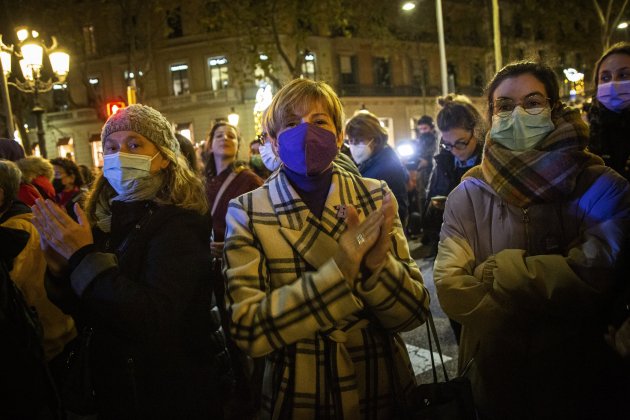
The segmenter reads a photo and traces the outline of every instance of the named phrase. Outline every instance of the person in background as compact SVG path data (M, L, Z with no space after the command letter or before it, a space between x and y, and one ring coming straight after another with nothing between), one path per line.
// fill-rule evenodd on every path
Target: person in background
M86 191L90 189L95 179L95 176L93 172L88 166L83 164L80 164L76 166L78 166L79 170L84 182L83 189Z
M433 167L433 158L437 150L437 135L433 119L427 115L423 115L417 122L417 134L419 150L419 155L416 176L416 182L415 187L417 195L417 200L420 212L423 216L423 211L427 196L427 188Z
M398 206L398 214L404 229L408 214L408 200L406 186L409 174L402 164L397 154L387 145L388 133L380 124L378 119L374 114L367 112L359 112L347 122L345 130L347 141L353 159L357 164L362 177L385 181L396 199Z
M206 141L205 162L206 194L211 211L210 213L213 238L211 242L212 255L216 258L222 258L224 237L226 226L225 217L229 201L233 198L252 190L262 185L263 180L250 169L245 162L237 160L238 149L241 141L240 134L237 128L226 122L217 122L211 129Z
M606 344L603 337L608 312L613 300L613 273L630 225L630 187L625 179L604 165L600 158L586 151L589 131L578 110L564 106L559 99L559 86L553 69L541 63L523 61L507 65L494 76L487 88L488 118L491 128L485 142L482 163L468 172L447 198L438 252L434 267L434 277L440 303L446 314L462 324L459 358L460 373L469 364L468 374L481 418L496 419L611 419L627 413L628 379L621 368L621 361Z
M29 239L21 253L14 260L11 277L23 294L29 305L35 308L43 327L43 343L46 360L49 361L61 353L67 343L77 335L72 318L64 314L48 300L44 287L44 277L46 269L46 261L40 247L40 236L32 223L32 213L30 208L13 196L7 195L5 199L3 212L0 216L0 225L4 227L19 230L25 232L29 235ZM12 182L13 177L21 172L15 163L0 159L0 167L8 182ZM5 193L13 190L5 186Z
M215 339L220 330L210 313L213 277L209 267L210 253L207 244L209 232L206 217L208 207L202 182L189 168L183 157L169 121L158 110L135 103L110 116L101 131L104 159L103 174L97 179L86 204L86 213L75 203L78 224L52 202L39 200L33 208L35 226L43 237L42 245L48 262L46 288L52 301L91 331L90 365L99 419L177 418L195 419L222 418L225 363L225 347Z
M263 133L260 138L261 144L259 150L263 163L267 170L271 173L275 172L281 165L281 162L276 153L271 142L266 133Z
M4 138L0 138L0 158L14 162L24 158L25 156L24 150L20 144L16 141ZM42 197L38 190L32 185L22 180L20 183L18 194L18 199L28 206L34 205L35 200Z
M225 270L232 336L241 349L253 357L264 357L266 366L263 382L260 418L352 418L395 419L395 389L407 391L416 383L407 352L398 332L413 329L423 322L430 299L417 266L410 257L394 199L384 182L354 175L333 162L343 141L343 111L338 97L328 84L307 79L296 79L284 86L274 97L263 118L263 124L283 165L262 186L231 201L227 216L226 245L224 249ZM396 370L399 387L392 383L391 371ZM391 345L393 355L386 356Z
M32 303L27 303L23 293L16 283L15 271L24 270L16 265L36 262L24 260L34 255L29 247L34 240L45 270L45 262L37 244L38 236L31 236L29 230L37 232L21 215L31 210L18 200L17 196L21 180L20 171L14 163L0 158L0 331L2 331L2 345L0 349L0 390L2 394L0 408L0 419L58 419L59 403L55 397L55 387L47 370L41 339L41 325L35 312L29 309Z
M593 99L589 112L590 133L589 150L603 158L605 163L630 181L630 43L622 42L614 45L604 52L596 64L594 81L597 93Z
M421 241L422 246L414 250L413 254L414 258L427 258L436 256L443 215L445 198L459 183L464 173L481 162L483 141L486 131L483 119L467 97L460 95L448 95L437 100L441 108L437 116L437 123L441 133L440 152L434 157L435 165L432 171L428 187L428 192L426 200L423 204L423 232ZM456 329L456 338L460 334Z
M604 52L595 65L595 75L594 79L597 92L589 109L590 135L589 150L601 156L607 165L614 169L628 180L630 179L630 43L622 42L614 45ZM613 322L609 326L606 338L610 345L623 357L630 361L630 287L628 283L628 273L630 269L628 258L622 258L616 273L618 293L619 297L612 308L620 308L611 317ZM630 241L627 241L624 250L626 257L630 252Z
M263 184L263 180L251 170L245 162L237 160L238 150L241 141L240 132L236 127L226 122L217 122L211 129L205 144L205 165L206 193L210 209L211 235L209 239L212 256L212 269L215 277L221 280L214 283L214 290L217 305L220 311L223 328L228 338L228 344L233 361L236 377L236 393L242 398L238 404L231 400L227 409L231 418L250 418L255 403L254 398L256 394L255 384L252 379L255 372L252 361L243 353L239 351L230 336L229 315L226 310L225 291L225 280L223 274L223 254L226 225L226 214L230 200L254 189Z
M85 197L86 190L83 189L84 181L79 168L74 161L67 158L55 158L50 161L54 169L53 185L56 191L55 202L60 206L65 209L68 214L76 221L77 217L74 211L74 206L77 202L81 204Z
M271 172L267 169L263 161L262 157L260 153L260 149L262 145L260 138L257 138L250 142L249 147L249 165L252 170L263 180L267 179Z
M197 154L195 148L193 144L189 139L182 135L176 132L175 136L179 144L181 152L186 161L189 165L190 169L196 174L201 174L201 169L197 158Z
M43 198L54 200L56 193L52 184L52 180L54 176L54 170L52 164L47 160L38 156L30 156L18 160L16 163L22 172L23 182L28 183L35 187Z
M2 392L0 408L0 419L57 419L60 409L55 390L47 365L51 365L56 380L61 379L55 366L61 368L65 359L62 355L63 348L76 334L73 320L47 299L44 287L44 277L46 269L46 261L40 247L40 236L31 221L32 215L30 208L18 200L17 196L22 176L16 164L7 160L0 159L0 289L0 329L2 336L0 371L0 388ZM35 315L25 316L27 308L32 308Z

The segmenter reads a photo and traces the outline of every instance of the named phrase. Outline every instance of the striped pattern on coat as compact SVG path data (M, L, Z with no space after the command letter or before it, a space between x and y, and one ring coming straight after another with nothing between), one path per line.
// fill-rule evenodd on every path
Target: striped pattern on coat
M232 335L238 346L253 357L266 357L266 364L262 394L262 418L324 418L365 419L392 418L394 408L391 377L391 366L396 370L402 392L409 390L416 383L404 344L397 333L415 328L424 321L423 312L428 308L429 300L419 269L411 258L399 218L395 222L395 232L391 237L391 249L379 269L356 282L353 290L332 260L338 248L337 241L346 228L345 219L337 217L338 205L352 204L358 209L360 221L381 206L386 183L353 175L334 164L332 181L321 220L313 215L290 184L282 171L275 172L263 186L232 201L228 210L224 261ZM394 336L394 361L386 361L385 344Z

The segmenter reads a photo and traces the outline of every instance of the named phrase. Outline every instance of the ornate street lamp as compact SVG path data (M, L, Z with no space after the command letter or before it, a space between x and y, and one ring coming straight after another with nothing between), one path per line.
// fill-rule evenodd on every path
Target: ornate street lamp
M55 84L64 82L69 71L69 55L62 51L57 50L58 45L55 37L51 37L52 45L48 48L41 39L37 31L26 28L17 30L19 53L12 48L2 45L2 67L4 71L4 78L8 84L25 93L34 93L34 105L32 112L36 115L38 132L37 131L40 154L47 159L45 135L43 124L43 114L46 110L39 104L39 94L50 91ZM19 66L22 74L16 74L9 80L11 69L11 56L16 56L19 60ZM49 72L46 60L50 61L50 67L52 71L52 76Z

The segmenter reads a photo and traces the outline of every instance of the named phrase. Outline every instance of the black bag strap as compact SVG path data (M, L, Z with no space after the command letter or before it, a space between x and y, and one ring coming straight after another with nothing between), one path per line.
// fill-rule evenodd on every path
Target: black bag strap
M437 332L430 309L426 311L426 324L430 355L432 366L433 377L434 383L438 382L437 370L434 358L432 342L432 335L435 342L436 348L439 356L445 381L448 383L449 379L443 358L443 354L441 348Z

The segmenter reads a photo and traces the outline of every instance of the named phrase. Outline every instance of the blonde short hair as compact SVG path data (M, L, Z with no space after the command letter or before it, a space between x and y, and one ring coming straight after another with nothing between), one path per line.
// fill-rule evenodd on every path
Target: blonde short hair
M54 169L50 161L38 156L28 156L16 162L22 173L22 178L25 182L29 183L38 176L45 176L48 180L52 180L54 175Z
M270 105L265 112L262 123L265 131L272 139L277 139L279 133L282 129L289 118L295 115L304 115L314 102L321 102L325 109L330 114L338 134L343 131L343 124L344 118L343 109L339 98L330 85L321 81L314 81L307 79L296 79L283 86L274 96Z

